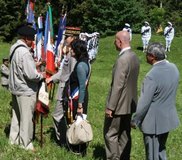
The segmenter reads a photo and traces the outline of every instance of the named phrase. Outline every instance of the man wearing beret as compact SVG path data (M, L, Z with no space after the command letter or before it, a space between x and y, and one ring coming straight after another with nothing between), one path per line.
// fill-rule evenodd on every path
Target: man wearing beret
M172 41L174 37L174 29L171 22L166 23L169 25L167 26L166 26L164 30L164 34L166 42L166 50L164 50L170 52L170 49Z
M132 30L130 26L130 24L126 23L125 24L125 25L123 29L123 31L125 31L129 32L130 36L130 42L132 39Z
M12 117L10 130L10 134L9 138L10 144L16 144L25 149L35 151L32 143L33 133L33 115L35 107L36 99L36 95L38 88L38 82L45 78L45 74L37 72L35 63L33 58L29 50L32 45L36 31L29 26L23 26L17 30L20 36L20 40L19 38L16 43L11 46L10 51L10 64L9 87L10 91L12 94Z
M141 31L142 38L143 48L143 52L146 52L149 42L151 38L151 28L149 24L149 22L145 21L144 24L144 26L142 26Z

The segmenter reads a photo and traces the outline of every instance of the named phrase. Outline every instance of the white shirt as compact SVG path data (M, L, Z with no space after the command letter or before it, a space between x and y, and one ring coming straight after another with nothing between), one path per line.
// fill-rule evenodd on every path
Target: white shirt
M143 26L141 29L142 38L151 38L151 27L149 26Z
M124 51L131 49L131 47L127 47L125 48L124 48L120 51L119 56L122 54L124 53L122 52L126 52Z
M174 37L174 29L171 25L170 28L169 26L165 27L164 32L164 34L165 38L170 39L172 40Z

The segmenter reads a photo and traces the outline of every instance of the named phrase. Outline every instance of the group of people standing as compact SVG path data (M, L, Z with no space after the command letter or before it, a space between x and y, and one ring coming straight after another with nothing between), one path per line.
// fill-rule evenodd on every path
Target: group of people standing
M150 22L145 21L144 24L141 29L142 42L143 46L143 52L146 52L147 50L147 48L149 44L149 42L151 38L151 27L149 23ZM167 22L167 25L164 30L164 34L166 43L166 46L165 51L171 52L170 51L170 49L172 41L174 37L174 28L171 22ZM131 24L125 23L125 25L123 29L124 30L129 32L130 36L130 42L132 38L132 31L130 25Z
M150 71L146 75L143 81L139 100L137 103L137 81L139 73L139 61L136 54L132 50L130 46L130 34L126 31L119 31L115 37L115 46L119 54L113 67L112 79L107 99L106 100L104 128L104 133L106 156L107 160L130 160L131 144L131 128L139 127L143 134L146 157L147 160L167 160L166 149L166 143L170 131L176 128L179 124L179 119L177 114L175 102L179 79L179 72L176 65L166 60L165 49L161 43L156 42L149 45L146 51L146 60L152 67Z
M65 120L64 115L68 108L65 104L65 98L69 99L74 91L78 88L79 96L72 98L73 106L72 117L72 121L75 120L77 114L87 114L88 96L88 92L87 88L90 75L91 69L89 61L89 56L87 50L87 43L83 41L72 35L67 36L64 44L65 50L64 56L62 62L62 66L60 70L55 74L50 77L46 77L46 71L41 72L37 70L36 66L35 61L30 51L36 32L32 27L28 26L24 26L18 29L19 38L15 44L10 48L10 64L9 85L9 89L12 95L12 108L13 112L12 116L9 139L10 144L15 144L25 149L34 151L35 149L32 142L33 138L33 117L37 100L38 85L40 81L44 81L48 84L52 82L56 82L59 81L59 84L57 96L57 101L55 109L52 115L58 144L62 146L66 146L66 132L63 128L67 128ZM75 147L75 151L82 151L85 155L86 146L82 144L79 148L79 150ZM66 106L67 108L65 111Z
M106 157L107 160L129 160L131 149L131 128L139 127L144 135L144 141L146 152L146 159L151 160L167 160L165 146L169 132L174 129L179 125L179 121L175 105L176 92L178 87L179 77L179 71L175 65L166 60L165 49L161 43L153 43L149 45L145 42L146 61L154 67L150 70L146 75L142 85L139 101L137 101L137 83L140 66L139 60L136 54L131 50L130 42L132 38L128 23L125 30L117 32L115 39L115 46L119 54L113 67L112 79L107 99L106 100L104 127L103 134L104 134ZM34 38L36 33L34 29L29 26L23 26L17 31L20 37L14 45L10 49L10 56L9 89L12 95L12 116L9 140L11 144L15 144L27 150L35 150L32 142L33 136L33 116L37 99L38 85L39 81L44 81L48 84L52 82L59 82L56 106L52 115L57 141L60 146L67 146L66 137L66 119L64 118L65 112L69 110L68 105L65 105L65 97L70 98L73 106L72 115L72 120L75 120L77 115L82 114L87 115L88 99L88 86L91 70L86 42L72 35L67 36L65 40L65 51L60 70L55 74L47 78L46 73L37 71L35 62L30 51ZM150 35L151 29L148 22L145 22L145 26L142 30L143 35ZM73 150L86 154L86 144L79 146L79 150L73 146ZM165 34L169 34L168 29Z

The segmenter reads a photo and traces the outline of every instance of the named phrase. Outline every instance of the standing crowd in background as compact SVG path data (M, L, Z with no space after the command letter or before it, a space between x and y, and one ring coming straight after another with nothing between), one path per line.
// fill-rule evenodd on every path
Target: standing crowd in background
M143 81L140 96L138 102L137 85L140 66L138 57L133 51L131 47L132 35L132 30L130 24L126 23L122 31L116 32L114 44L118 52L118 56L113 66L111 83L106 100L103 133L107 160L130 160L131 146L131 128L135 128L139 127L143 134L146 157L147 160L166 160L166 143L170 131L176 128L179 124L179 120L176 109L175 101L179 80L179 72L176 65L166 60L166 51L170 52L171 43L174 37L174 29L172 23L168 21L168 25L164 30L164 34L166 42L165 48L161 43L155 42L150 44L151 34L151 28L149 22L145 21L141 29L141 35L143 50L146 54L146 61L152 66L151 70L147 73ZM47 86L53 83L59 83L56 99L56 104L52 115L55 134L57 144L61 147L65 147L77 154L86 156L88 144L86 143L76 145L72 145L67 141L66 134L67 129L79 116L86 120L89 109L88 105L89 99L89 95L88 90L91 73L91 63L95 60L98 49L98 43L99 33L95 32L93 34L81 33L73 33L65 34L64 41L59 47L60 57L58 58L57 71L48 76L46 75L47 71L37 70L41 63L37 63L31 51L36 32L31 26L25 25L18 29L19 39L11 46L10 51L9 58L4 58L1 67L1 84L11 92L12 96L12 115L9 139L10 145L17 145L24 149L28 150L35 151L33 143L34 125L34 114L36 107L40 87L39 83L45 82Z
M149 23L150 22L145 21L144 24L141 29L141 36L143 47L143 52L146 52L151 38L152 32L151 27ZM174 28L171 22L167 22L167 26L164 29L164 33L163 33L164 35L166 44L164 45L166 46L165 50L166 52L170 52L171 44L174 37L174 32L175 34ZM130 24L126 23L125 24L123 30L129 32L130 36L130 42L132 39L132 30ZM157 33L159 33L163 31L162 26L160 25L157 31Z

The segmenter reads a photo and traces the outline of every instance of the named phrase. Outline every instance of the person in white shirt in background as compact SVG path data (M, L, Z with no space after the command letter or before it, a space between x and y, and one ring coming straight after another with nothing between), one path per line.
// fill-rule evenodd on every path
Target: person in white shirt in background
M132 39L132 29L130 28L130 24L126 23L125 24L125 25L123 29L123 31L125 31L129 32L130 36L130 42Z
M167 26L166 26L164 30L164 34L166 42L166 51L170 52L170 49L172 41L174 37L174 28L172 27L172 23L170 22L166 23L169 25Z
M141 31L142 36L143 48L143 52L145 52L148 46L149 42L151 38L151 28L148 22L146 20L144 23L144 26L142 26Z

